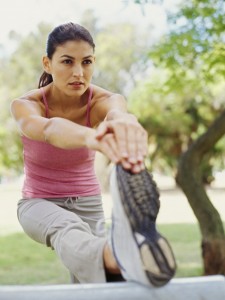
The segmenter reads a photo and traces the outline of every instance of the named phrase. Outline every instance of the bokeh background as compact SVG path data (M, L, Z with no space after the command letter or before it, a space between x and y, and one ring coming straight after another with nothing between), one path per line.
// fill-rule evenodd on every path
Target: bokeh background
M153 175L160 191L161 205L158 222L164 232L171 240L178 258L178 276L195 276L209 274L202 247L208 241L216 246L218 256L223 267L211 270L211 274L225 274L225 247L224 236L225 202L224 158L225 148L225 115L224 111L225 93L225 47L224 22L225 5L223 0L192 0L188 1L176 0L115 0L111 1L97 0L18 0L0 0L0 198L0 283L57 283L66 282L66 272L60 268L51 252L27 241L18 223L16 215L16 204L19 198L23 177L22 151L20 138L10 113L10 102L15 98L36 87L42 71L41 59L45 52L45 45L48 33L57 25L67 22L79 23L89 29L95 40L97 61L93 82L114 92L123 94L127 100L129 111L136 115L149 134L149 154L146 158L146 166ZM110 218L112 202L108 189L108 177L111 165L106 158L98 154L96 160L96 171L102 186L104 207L107 218ZM190 168L185 168L180 164L181 158L187 153L191 153ZM179 169L183 175L187 173L187 183L181 183ZM204 151L197 145L204 137ZM22 251L14 251L23 240L25 244L21 244ZM196 190L192 187L193 182L198 184ZM40 257L34 255L46 250ZM183 191L186 184L189 193ZM221 243L215 242L215 236ZM50 274L45 269L53 270Z

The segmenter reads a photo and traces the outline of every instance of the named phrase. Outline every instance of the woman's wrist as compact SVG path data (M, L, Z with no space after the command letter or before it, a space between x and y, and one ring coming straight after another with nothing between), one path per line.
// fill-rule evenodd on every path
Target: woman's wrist
M96 131L95 129L89 128L89 129L85 135L84 136L84 146L90 149L94 150L98 150L96 137Z
M105 121L110 121L118 119L121 119L126 120L126 119L130 121L134 121L137 122L137 120L136 116L127 112L120 111L116 109L109 111L106 116L105 119Z

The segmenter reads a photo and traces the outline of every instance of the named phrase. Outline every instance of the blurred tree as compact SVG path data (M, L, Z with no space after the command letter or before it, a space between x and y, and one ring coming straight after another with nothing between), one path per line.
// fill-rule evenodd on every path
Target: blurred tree
M194 80L195 77L193 73L193 81L182 77L173 84L173 72L169 69L162 69L159 62L159 67L151 71L150 78L145 83L141 82L137 86L132 92L128 98L129 109L136 114L141 122L149 133L149 167L153 169L175 175L177 167L177 160L185 149L200 135L206 130L211 123L223 110L222 105L224 98L224 85L220 83L209 85L200 80ZM202 175L202 181L207 184L213 180L213 171L221 169L224 165L224 160L223 156L224 150L224 138L210 150L212 156L207 158L202 165L203 170Z
M126 95L130 89L132 89L136 83L137 79L146 74L146 70L148 70L148 56L146 52L146 47L149 42L146 38L146 32L142 30L142 31L133 24L129 23L118 23L108 24L103 28L98 24L98 20L95 15L93 9L88 9L83 14L81 20L81 24L87 28L90 31L94 38L96 46L96 53L97 59L96 68L93 81L94 83L116 92L121 93ZM149 28L148 33L148 37L151 36L151 31Z
M150 134L150 139L154 139L157 146L153 151L157 155L161 152L163 156L168 154L167 165L174 166L175 159L180 157L177 176L177 181L183 190L199 222L202 238L202 251L205 274L225 274L225 240L223 224L219 214L210 201L203 185L203 179L208 179L204 172L211 169L210 164L217 155L223 156L220 151L224 152L225 116L224 105L224 96L219 97L224 91L225 59L224 61L225 48L224 44L225 6L222 0L192 0L181 4L177 13L169 15L168 22L168 34L164 36L160 42L150 53L150 57L154 62L157 69L157 76L149 84L142 88L142 92L136 90L136 94L140 95L138 101L134 93L132 102L135 110L140 104L140 118Z
M101 29L98 24L98 18L97 18L93 9L88 9L83 12L83 13L80 24L89 30L92 36L93 36L94 42L95 40L97 35L100 30L101 32Z
M146 49L147 42L145 38L145 33L138 30L138 29L135 25L128 23L116 23L114 24L110 24L100 31L96 37L96 46L97 44L96 53L97 57L96 64L96 69L94 77L94 82L97 84L115 92L124 94L126 96L130 90L134 87L137 81L140 77L144 77L148 69L148 59ZM151 32L147 33L150 37Z
M2 61L0 75L1 81L5 84L1 86L0 93L0 123L1 121L0 132L1 141L0 150L0 174L2 175L9 172L7 170L11 169L15 173L20 173L22 170L22 148L21 141L16 128L15 124L10 115L10 101L29 90L37 87L39 78L42 71L42 65L41 61L42 57L45 53L45 45L47 34L52 28L51 24L40 23L37 28L36 32L28 34L25 38L14 32L10 32L10 38L14 40L17 45L16 49L8 58L4 58L4 64Z

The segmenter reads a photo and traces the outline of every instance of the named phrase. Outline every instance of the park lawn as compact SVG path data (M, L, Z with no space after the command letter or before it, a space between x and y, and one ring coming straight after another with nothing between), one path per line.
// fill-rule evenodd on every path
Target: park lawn
M61 264L54 251L44 246L33 241L23 233L16 233L6 236L0 236L0 284L52 284L66 284L70 282L69 274L65 267ZM200 242L200 233L197 224L171 224L167 225L162 225L158 226L160 231L170 242L175 254L178 268L177 269L176 277L182 277L201 276L203 272L202 265Z
M65 269L57 258L55 252L48 248L32 240L23 233L16 233L6 236L0 236L0 284L45 284L66 283L70 281L68 271Z

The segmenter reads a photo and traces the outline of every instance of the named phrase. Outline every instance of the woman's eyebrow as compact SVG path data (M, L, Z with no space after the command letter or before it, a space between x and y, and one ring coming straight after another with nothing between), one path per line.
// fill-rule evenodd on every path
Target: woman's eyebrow
M83 57L83 59L93 58L95 56L91 55L90 55Z
M74 59L75 58L69 55L63 54L65 55L60 56L61 58L65 57L70 59Z
M65 58L64 57L71 59L76 59L74 57L66 54L63 55L59 57L61 58ZM95 56L91 55L90 55L83 57L83 59L93 58Z

